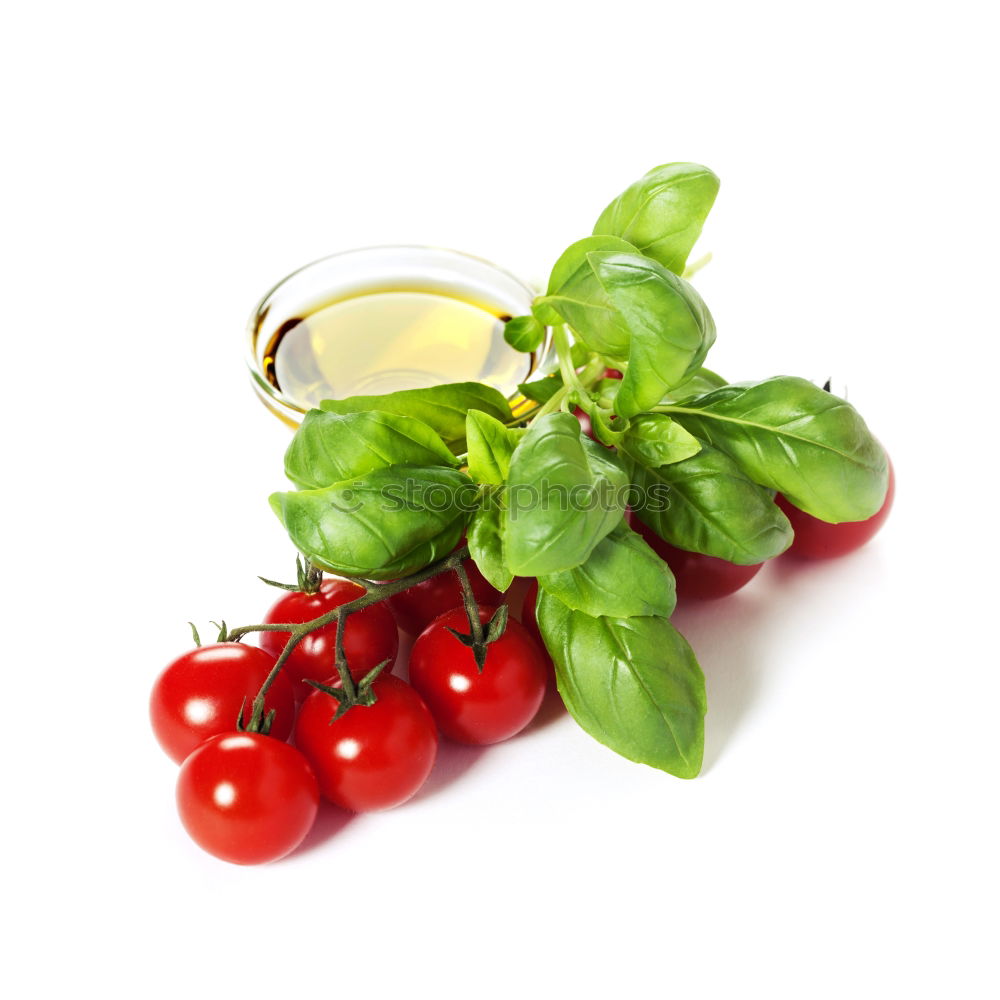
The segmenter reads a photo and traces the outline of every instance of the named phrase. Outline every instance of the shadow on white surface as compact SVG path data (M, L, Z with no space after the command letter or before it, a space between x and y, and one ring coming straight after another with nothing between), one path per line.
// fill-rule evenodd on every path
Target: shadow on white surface
M538 712L532 721L524 730L524 734L530 734L541 730L558 721L567 717L568 713L559 694L554 681L550 678L546 693Z
M413 801L422 801L440 792L465 775L468 770L474 766L488 747L467 746L451 742L442 737L439 745L437 757L433 770L423 786L418 792Z
M781 662L771 647L777 630L787 618L793 583L779 561L765 568L745 589L720 600L679 604L672 621L691 645L705 673L709 707L706 723L703 775L711 771L757 702L771 665Z
M359 818L357 814L349 812L325 800L321 799L316 819L312 828L307 836L290 857L296 857L315 849L323 847L327 842L337 836L346 827Z

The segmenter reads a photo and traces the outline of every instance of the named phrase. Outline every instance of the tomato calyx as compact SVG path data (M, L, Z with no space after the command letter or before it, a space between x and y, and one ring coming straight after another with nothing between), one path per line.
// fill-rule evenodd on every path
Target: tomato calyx
M261 581L269 586L292 592L300 592L311 595L318 592L323 582L323 572L312 564L308 558L296 555L296 584L286 584L266 578L262 576L257 576Z
M335 713L330 720L331 725L356 705L369 706L374 705L377 699L373 689L373 684L391 660L386 659L371 670L360 681L355 684L349 670L342 672L337 668L340 675L339 688L309 678L305 679L306 684L333 697L339 703ZM351 686L344 687L345 674Z
M213 621L210 623L218 629L218 635L215 641L220 643L228 641L227 637L228 633L227 627L225 621L217 622ZM193 622L188 622L196 647L201 647L202 645L198 629Z
M264 697L256 696L251 704L252 708L249 721L244 723L247 705L247 697L244 698L236 721L236 730L240 732L253 733L259 733L263 735L269 735L276 715L276 710L272 709L264 714Z
M500 639L506 630L509 614L509 607L502 603L484 626L480 616L479 607L465 567L459 563L455 568L462 589L464 609L469 626L469 633L464 633L447 626L446 630L464 645L472 649L478 672L482 673L485 665L488 645Z

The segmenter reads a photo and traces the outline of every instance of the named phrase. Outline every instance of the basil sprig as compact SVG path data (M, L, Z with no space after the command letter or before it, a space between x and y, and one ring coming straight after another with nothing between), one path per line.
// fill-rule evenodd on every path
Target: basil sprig
M297 489L272 496L272 504L295 545L317 568L380 581L419 571L450 553L465 535L472 559L490 583L504 591L516 575L538 578L538 625L555 665L560 694L576 721L595 738L624 756L685 778L698 774L704 745L705 685L693 651L669 621L675 602L671 568L625 523L625 506L671 545L741 564L756 564L780 554L792 541L792 525L774 502L775 490L813 516L832 522L868 518L885 497L888 467L885 452L851 404L801 379L781 376L754 383L732 384L703 366L717 334L710 311L683 274L718 190L718 177L696 163L659 166L630 186L601 212L592 234L571 244L555 263L544 295L537 296L530 313L507 321L503 336L513 349L534 353L550 334L556 353L520 391L530 409L517 418L501 392L476 382L327 401L306 416L285 456L285 472ZM582 434L576 408L588 415L596 441Z

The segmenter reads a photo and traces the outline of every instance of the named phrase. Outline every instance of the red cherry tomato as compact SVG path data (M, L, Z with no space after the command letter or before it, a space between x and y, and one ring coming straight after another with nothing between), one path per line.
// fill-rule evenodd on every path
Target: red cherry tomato
M814 517L795 507L779 494L776 498L776 502L790 520L794 531L794 540L787 552L793 556L809 559L825 559L844 555L863 546L877 533L886 519L892 506L895 490L895 479L894 470L890 462L888 488L885 500L878 512L866 520L831 524Z
M245 721L249 721L251 703L276 662L274 657L259 648L230 642L199 647L184 654L165 668L155 682L150 699L150 717L155 736L163 749L175 762L180 763L199 745L216 734L236 731L241 708L246 701ZM277 711L270 735L279 740L286 740L291 733L295 714L295 703L290 682L282 671L271 685L265 699L265 709Z
M488 745L508 738L523 730L537 713L546 690L547 668L544 655L521 624L511 618L502 637L489 645L483 672L478 671L472 651L449 632L448 627L467 634L469 626L464 609L455 609L437 618L415 641L410 657L410 680L424 699L443 734L453 741L475 745ZM491 608L480 608L481 621L489 621L495 610Z
M345 628L344 650L352 676L359 680L385 659L390 661L384 672L392 671L398 651L398 634L395 619L383 601L350 615ZM264 618L264 623L300 623L312 620L364 594L363 588L351 582L337 579L325 579L317 593L289 592L273 605ZM303 700L315 688L305 683L306 679L324 681L335 673L335 652L337 627L335 622L307 635L295 648L283 668L292 681L296 699ZM275 656L279 656L290 633L284 632L261 632L261 646Z
M579 407L573 408L573 414L580 424L583 434L596 441L597 439L593 431L592 421L587 413Z
M288 745L255 733L219 734L201 745L185 760L179 772L176 796L181 821L191 837L205 850L223 860L238 864L256 864L276 860L294 850L309 832L317 812L319 796L317 781L304 756Z
M764 564L740 565L718 558L677 548L664 541L649 527L636 519L634 527L644 539L670 567L675 577L678 600L710 600L728 596L745 586L759 571Z
M381 674L371 687L376 699L373 705L355 705L331 723L339 703L326 692L315 690L303 703L296 726L296 744L309 761L318 778L322 794L332 802L348 810L359 812L387 809L406 801L420 788L430 773L436 756L438 736L433 718L422 700L412 687L399 678Z
M463 606L462 590L457 574L453 572L442 573L389 598L388 602L401 628L412 635L418 635L436 618L447 611ZM481 604L496 604L501 602L501 595L483 576L472 560L468 560L463 563L477 602Z

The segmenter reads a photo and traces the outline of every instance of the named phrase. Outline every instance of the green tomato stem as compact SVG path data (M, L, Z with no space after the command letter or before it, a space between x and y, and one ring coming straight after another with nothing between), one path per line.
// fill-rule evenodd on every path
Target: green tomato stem
M263 717L264 700L269 689L299 642L309 634L332 623L337 622L336 653L336 664L342 685L346 704L358 703L358 691L348 668L343 647L343 633L348 616L444 572L455 571L467 580L461 564L469 555L468 546L463 547L416 573L393 581L379 582L355 580L366 589L366 593L308 622L302 623L283 623L246 625L230 630L224 641L239 641L245 636L255 632L274 631L289 632L289 637L274 666L264 681L253 702L253 713L248 730Z

